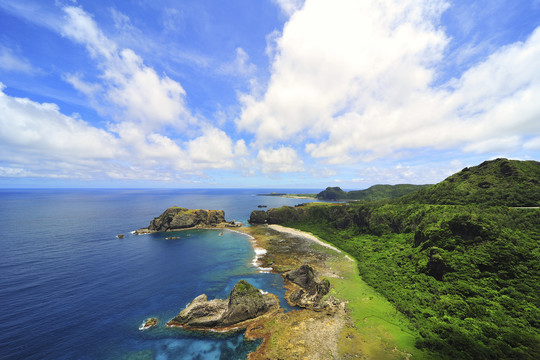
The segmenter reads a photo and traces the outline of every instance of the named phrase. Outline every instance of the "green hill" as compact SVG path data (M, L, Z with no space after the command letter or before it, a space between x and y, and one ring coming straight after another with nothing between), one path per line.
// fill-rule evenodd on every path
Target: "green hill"
M429 186L431 185L428 185L396 184L398 185L374 185L367 189L347 192L343 191L340 187L328 187L323 191L316 195L319 200L380 200L397 198L410 193Z
M499 205L517 207L529 207L540 206L540 161L522 161L499 158L495 160L486 161L477 166L466 168L435 185L407 195L400 199L399 203L420 203L427 204L456 205L479 204L495 206Z
M497 159L461 171L436 184L391 201L355 202L340 204L312 204L305 206L271 209L261 217L268 223L276 223L310 232L345 251L358 261L358 270L363 280L394 304L396 310L406 315L415 331L420 334L416 341L416 346L431 353L433 359L537 359L540 352L540 209L534 207L540 205L540 163L536 161L521 161ZM338 188L329 188L335 194L349 194Z

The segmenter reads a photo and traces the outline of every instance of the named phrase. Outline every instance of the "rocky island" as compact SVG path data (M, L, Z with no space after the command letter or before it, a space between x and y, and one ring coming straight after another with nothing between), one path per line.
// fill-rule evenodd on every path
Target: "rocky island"
M245 280L240 280L234 287L230 293L228 299L219 299L209 300L205 294L199 295L189 304L175 317L167 323L167 326L179 326L188 329L211 330L227 330L233 327L247 327L249 320L256 319L266 314L277 312L280 308L277 296L273 294L263 293Z
M190 209L174 206L166 210L159 216L153 219L148 227L139 229L134 232L136 234L143 234L159 232L182 230L198 228L209 228L238 227L243 225L235 221L226 222L225 218L225 214L223 210L214 210Z

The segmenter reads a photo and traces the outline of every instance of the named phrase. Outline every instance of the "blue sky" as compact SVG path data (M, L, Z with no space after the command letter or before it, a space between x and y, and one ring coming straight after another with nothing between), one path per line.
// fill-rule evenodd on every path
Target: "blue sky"
M212 187L321 188L338 185L346 189L362 189L376 183L434 183L467 166L497 157L540 160L540 0L445 1L441 0L231 0L226 2L205 0L126 0L122 1L0 0L0 187Z

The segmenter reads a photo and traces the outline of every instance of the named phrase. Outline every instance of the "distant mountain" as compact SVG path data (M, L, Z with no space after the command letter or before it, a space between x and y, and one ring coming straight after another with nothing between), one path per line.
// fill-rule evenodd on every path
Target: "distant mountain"
M316 195L319 200L380 200L397 198L410 193L429 186L431 185L428 185L397 184L399 185L374 185L367 189L346 192L339 187L328 187L323 191Z
M500 158L484 162L477 166L466 168L439 183L405 196L395 201L399 203L416 203L450 205L480 204L493 206L498 205L518 207L531 207L540 206L540 161L522 161Z

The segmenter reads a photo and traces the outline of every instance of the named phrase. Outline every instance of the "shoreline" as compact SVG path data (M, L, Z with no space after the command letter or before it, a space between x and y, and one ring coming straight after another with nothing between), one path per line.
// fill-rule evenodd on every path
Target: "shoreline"
M284 278L285 300L296 288L284 276L286 272L297 269L303 265L309 265L313 270L315 277L330 284L330 292L323 298L331 307L317 310L308 308L285 312L279 309L241 324L236 324L230 327L206 329L189 329L216 332L234 331L232 327L245 328L245 340L263 339L259 347L248 355L248 360L262 360L282 358L311 359L338 359L355 357L364 358L398 358L408 359L418 353L412 345L413 339L404 326L397 325L388 321L387 316L398 319L397 324L407 321L401 314L394 314L396 308L374 290L365 284L359 276L355 261L344 252L307 232L278 225L258 225L226 229L247 236L255 253L252 263L256 271L280 274ZM219 230L215 227L200 227L206 230Z
M316 243L317 244L333 250L341 254L344 254L347 259L351 261L354 261L349 255L345 254L339 249L321 240L312 234L307 232L275 224L271 224L267 226L274 230L279 232L284 233L308 240Z
M334 305L330 308L321 310L305 308L299 310L276 314L270 319L258 322L247 328L245 335L246 339L262 338L263 341L259 348L248 355L248 360L285 359L321 359L370 358L397 359L424 358L420 351L414 347L414 337L408 327L408 319L402 314L396 312L395 306L363 281L359 275L355 260L342 251L307 232L281 226L267 225L247 226L239 230L254 237L253 245L267 250L261 258L262 266L272 266L272 272L282 274L308 264L313 270L316 278L330 283L330 292L322 299ZM294 284L290 284L284 279L286 294L294 291Z

